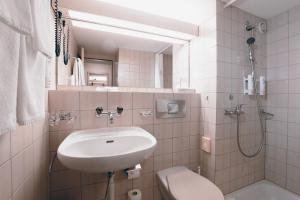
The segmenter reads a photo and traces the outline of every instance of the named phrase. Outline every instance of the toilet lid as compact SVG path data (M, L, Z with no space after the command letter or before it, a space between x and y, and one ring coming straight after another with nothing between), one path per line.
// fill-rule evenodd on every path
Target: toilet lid
M166 177L169 191L173 198L179 200L224 200L224 197L222 193L219 188L207 179L189 170L183 170L185 171L180 171L176 173L171 174Z

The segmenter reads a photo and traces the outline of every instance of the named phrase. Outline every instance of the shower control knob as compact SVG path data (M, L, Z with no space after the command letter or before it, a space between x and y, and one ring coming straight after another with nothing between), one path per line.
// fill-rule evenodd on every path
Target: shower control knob
M101 115L103 112L103 108L101 107L97 107L96 109L96 113L97 115Z
M237 114L240 114L244 111L242 109L243 105L246 105L244 104L239 104L235 107L237 108L235 109Z
M236 115L236 111L234 109L230 109L229 111L229 109L225 109L224 111L224 115L227 115L231 116L232 115Z
M118 114L122 114L123 110L124 110L123 107L117 107L117 112Z

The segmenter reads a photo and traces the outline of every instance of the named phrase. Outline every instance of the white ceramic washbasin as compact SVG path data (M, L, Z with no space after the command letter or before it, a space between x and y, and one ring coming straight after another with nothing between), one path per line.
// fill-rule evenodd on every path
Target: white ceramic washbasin
M57 152L58 158L65 167L76 170L93 173L102 172L107 172L121 170L132 167L149 157L152 154L157 143L156 139L149 133L143 129L136 127L120 127L116 128L105 128L89 130L77 131L70 134L60 145Z

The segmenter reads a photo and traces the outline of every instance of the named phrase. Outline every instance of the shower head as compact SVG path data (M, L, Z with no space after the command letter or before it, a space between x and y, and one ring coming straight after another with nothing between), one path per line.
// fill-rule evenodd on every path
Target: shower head
M251 37L247 39L247 44L250 45L254 44L255 42L255 38L253 37Z
M251 31L256 28L255 25L247 24L245 25L246 31Z
M250 22L248 21L246 21L245 26L246 31L250 32L251 31L253 35L253 31L257 30L256 29L261 33L266 33L267 31L267 26L266 22L259 22L255 24L250 24Z

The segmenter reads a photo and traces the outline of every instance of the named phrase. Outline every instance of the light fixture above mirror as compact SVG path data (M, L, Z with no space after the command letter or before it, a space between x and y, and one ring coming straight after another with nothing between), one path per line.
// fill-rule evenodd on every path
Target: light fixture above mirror
M71 10L69 10L68 13L72 22L73 26L95 30L126 35L136 37L153 40L164 42L179 44L184 44L197 36L194 35L180 32L161 28L147 25L139 23L132 22L125 20L120 20L120 19L103 16L82 12Z

